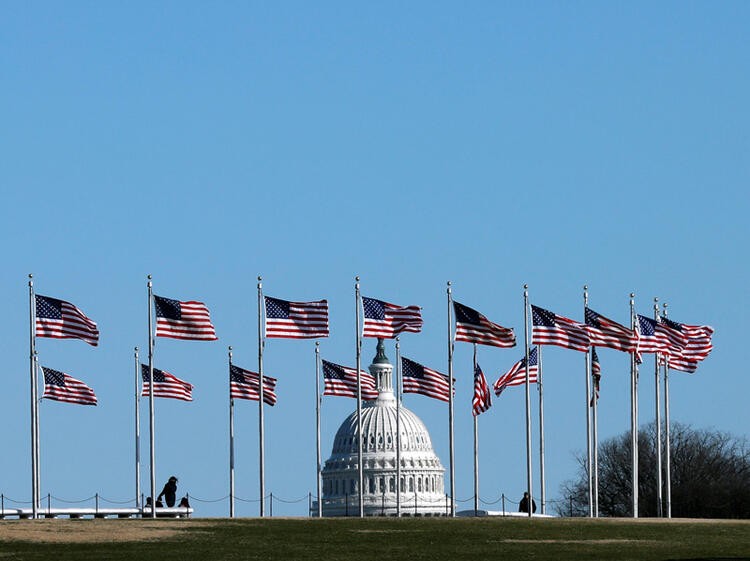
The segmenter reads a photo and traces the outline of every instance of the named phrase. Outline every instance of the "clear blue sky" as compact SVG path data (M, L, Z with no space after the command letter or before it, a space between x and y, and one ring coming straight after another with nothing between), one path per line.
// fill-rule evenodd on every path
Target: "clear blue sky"
M228 490L227 345L233 345L237 364L253 369L257 363L256 275L263 274L266 295L293 300L330 299L332 335L321 344L324 359L354 364L354 275L361 275L363 295L423 307L424 331L403 336L404 355L443 371L447 371L445 282L452 280L455 298L523 335L522 285L528 283L533 304L582 320L582 285L589 284L591 308L622 322L628 322L628 293L635 291L638 311L650 316L654 296L668 302L676 320L715 326L715 350L695 375L672 375L672 419L747 435L749 384L743 358L748 300L747 224L750 135L749 4L742 2L589 3L413 2L364 3L158 2L19 2L5 4L0 41L1 157L4 321L0 329L3 369L0 493L22 501L30 498L27 273L34 273L38 293L72 301L98 322L102 335L98 349L77 341L38 340L40 362L88 382L100 399L96 409L45 401L41 405L42 493L73 501L94 495L123 500L133 497L133 346L147 347L146 274L153 274L156 294L208 303L220 340L213 343L158 340L155 364L195 384L195 402L157 401L157 484L176 474L180 492L204 499L224 498ZM271 339L266 346L266 373L278 377L279 404L267 412L267 490L290 501L315 490L314 343ZM580 353L553 348L544 352L548 497L559 498L558 486L576 472L574 453L585 449L584 362ZM504 493L517 500L525 487L524 391L513 387L480 418L481 497L492 502ZM458 499L472 496L471 346L457 343L456 468ZM603 439L629 429L628 356L603 349L600 430ZM257 406L244 401L237 405L237 495L258 499ZM426 422L442 462L448 466L447 412L443 403L409 395L404 402ZM355 406L353 399L325 398L323 408L323 454L327 458L337 426ZM520 347L510 350L479 348L479 362L492 382L523 354ZM654 419L653 367L649 359L641 377L640 422ZM200 515L227 515L227 502L195 503ZM275 513L305 515L306 502L274 506ZM256 515L257 502L239 503L238 515ZM373 339L364 346L365 365L374 355Z

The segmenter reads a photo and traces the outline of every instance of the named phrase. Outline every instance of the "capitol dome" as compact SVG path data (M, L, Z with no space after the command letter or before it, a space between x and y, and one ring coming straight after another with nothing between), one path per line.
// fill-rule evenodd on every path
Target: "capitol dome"
M392 385L393 367L385 356L383 340L379 339L376 356L369 368L377 383L378 399L362 402L363 468L363 509L366 516L385 516L397 514L397 435L400 431L400 496L401 514L409 516L432 516L445 515L449 507L444 490L444 467L433 450L429 433L420 418L402 405L398 406ZM324 516L355 516L359 515L357 413L356 409L342 423L335 436L331 455L322 469L323 497L322 510Z

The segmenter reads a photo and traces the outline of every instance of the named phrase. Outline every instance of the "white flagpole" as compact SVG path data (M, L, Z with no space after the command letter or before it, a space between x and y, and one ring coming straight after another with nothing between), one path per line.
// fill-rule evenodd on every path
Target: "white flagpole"
M594 491L593 495L594 503L594 516L598 518L599 516L599 476L598 439L598 401L595 388L594 392L592 405L593 427L592 441L593 463L593 481ZM593 371L593 363L591 367Z
M479 508L479 474L478 451L478 415L473 414L473 426L474 448L474 515L477 516ZM477 344L473 343L473 362L474 376L476 376L477 360Z
M665 471L666 503L666 514L667 518L672 518L671 505L671 452L670 429L669 389L669 356L665 357L664 374L664 402L665 424L665 463L664 467ZM667 303L663 303L663 315L667 318Z
M639 479L638 474L638 407L637 403L638 397L638 376L636 360L636 355L632 352L631 357L631 441L632 467L632 496L633 518L638 518L638 483ZM630 293L631 328L635 330L637 321L634 300L634 293Z
M141 482L140 465L141 461L140 438L140 411L139 378L141 378L141 371L139 357L139 350L136 346L134 349L134 380L135 432L135 481L136 503L136 508L141 508Z
M453 355L454 345L452 331L452 301L451 282L447 281L448 310L448 367L449 389L449 447L450 469L450 493L451 497L450 506L450 516L455 518L455 476L454 453L454 428L453 415L454 411L453 402Z
M663 500L662 477L662 447L661 412L659 353L654 353L655 392L655 399L656 459L656 481L657 507L656 516L660 518L663 517ZM659 317L659 313L658 298L654 297L654 318L658 323Z
M356 361L357 383L357 430L358 452L358 480L359 518L364 517L364 509L363 500L364 490L363 449L362 426L362 403L361 380L361 349L362 343L361 339L360 316L360 291L359 276L355 277L355 309L356 331Z
M38 477L37 434L37 409L38 405L37 398L38 393L37 382L35 335L36 314L35 297L33 287L33 274L28 274L29 279L28 283L29 291L30 345L30 425L32 489L32 516L35 520L38 515Z
M396 421L396 427L397 431L396 438L396 464L397 468L396 481L396 511L397 517L401 517L401 459L400 455L401 449L400 426L400 410L402 394L401 367L400 342L400 338L396 336L396 370L397 374L396 379L396 406L397 410Z
M232 359L233 355L231 346L228 346L229 382L229 496L230 518L235 518L235 458L234 435L234 400L231 395L231 375Z
M315 386L316 396L316 447L317 461L316 484L316 489L318 497L317 508L317 516L322 519L322 486L321 481L322 469L321 446L321 402L322 398L320 392L320 349L319 351L320 342L316 340L315 347L316 369L316 382Z
M537 344L538 376L539 410L540 436L540 493L541 513L546 515L546 486L545 463L545 442L544 419L543 379L542 346Z
M40 423L40 408L42 397L39 396L39 386L38 384L40 367L38 357L38 353L35 349L34 357L35 379L36 403L35 413L36 419L35 427L36 435L36 476L37 488L36 493L39 506L41 508L41 454Z
M259 371L259 469L260 491L260 517L264 517L265 513L265 472L264 465L265 461L264 454L264 395L263 362L264 340L263 326L262 317L264 309L264 305L262 289L262 276L257 276L258 282L257 286L258 292L258 349Z
M528 516L531 517L533 513L532 464L531 414L530 396L529 349L529 343L528 330L529 322L528 311L529 307L528 298L528 285L524 283L524 324L525 346L525 390L526 412L526 440L527 462L527 486L528 500L527 504Z
M592 477L592 437L590 408L591 396L591 354L588 349L585 354L585 401L586 423L587 465L588 508L590 518L593 517L593 500ZM585 284L583 296L584 302L584 318L585 316L585 310L588 304L588 296L587 287Z
M154 406L153 373L154 339L153 324L153 314L152 310L153 302L152 275L148 275L148 280L147 284L148 290L148 342L149 346L148 350L149 370L149 405L150 427L150 485L151 507L151 517L156 519L156 509L155 446L155 419Z

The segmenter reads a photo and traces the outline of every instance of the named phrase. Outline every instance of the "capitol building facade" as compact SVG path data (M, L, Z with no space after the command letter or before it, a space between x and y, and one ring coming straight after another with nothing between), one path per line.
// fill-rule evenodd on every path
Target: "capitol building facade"
M397 516L397 485L400 486L400 512L402 516L443 516L449 514L450 505L444 490L445 469L433 449L430 436L424 424L413 412L398 404L392 387L393 367L386 356L383 341L379 339L375 358L369 368L377 383L378 399L362 402L363 468L363 508L365 516ZM341 425L335 436L331 453L322 470L322 516L359 516L357 413L356 409ZM400 481L397 467L397 444L400 431Z

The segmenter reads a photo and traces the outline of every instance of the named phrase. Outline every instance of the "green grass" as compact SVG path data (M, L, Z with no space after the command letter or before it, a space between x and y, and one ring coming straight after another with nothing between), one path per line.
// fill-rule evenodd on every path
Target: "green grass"
M750 521L678 521L555 519L538 520L493 518L467 519L261 519L164 521L166 527L178 527L181 531L174 537L122 543L117 537L119 529L138 532L140 520L52 520L62 534L69 528L84 529L86 524L106 525L112 532L112 540L104 543L38 543L8 540L2 528L9 521L0 521L0 561L19 559L58 561L69 559L126 560L256 559L315 560L460 560L507 559L516 561L530 559L575 560L600 559L623 560L750 559ZM21 521L14 524L34 524L34 521Z

